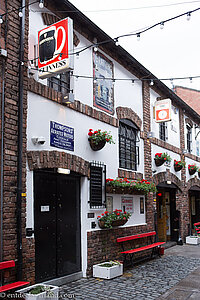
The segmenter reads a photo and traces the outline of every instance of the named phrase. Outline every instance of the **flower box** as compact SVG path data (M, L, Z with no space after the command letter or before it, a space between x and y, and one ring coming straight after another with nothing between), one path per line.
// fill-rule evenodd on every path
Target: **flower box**
M160 166L164 164L165 160L163 159L155 159L157 158L154 159L155 163L156 166Z
M186 239L186 244L198 245L200 242L200 238L197 236L187 236Z
M183 167L184 166L178 165L174 165L174 169L176 173L177 172L180 171Z
M50 285L39 283L41 284L37 284L18 290L17 293L23 296L22 298L26 300L44 300L46 299L51 300L58 299L59 293L59 287L57 286ZM40 288L38 287L43 287L44 289L44 291L37 293L36 294L36 289ZM33 290L35 290L35 294L34 292Z
M126 224L128 220L126 220L120 219L122 220L116 220L112 221L111 226L114 227L121 226ZM105 226L105 222L100 220L99 221L98 223L100 228L102 229L107 228Z
M89 139L90 146L93 151L99 151L100 150L105 146L106 142L107 141L99 141L97 145L93 140Z
M194 175L196 172L196 170L194 169L189 169L189 173L190 175Z
M106 279L111 279L122 275L123 273L123 264L118 262L117 263L113 262L115 264L109 267L103 266L104 265L112 263L110 262L104 262L106 263L102 263L95 265L93 265L93 277L96 277Z

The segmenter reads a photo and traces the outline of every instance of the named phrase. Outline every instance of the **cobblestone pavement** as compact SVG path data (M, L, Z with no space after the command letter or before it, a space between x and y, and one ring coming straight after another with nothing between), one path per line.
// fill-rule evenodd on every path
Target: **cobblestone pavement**
M74 282L62 286L61 291L61 295L66 298L80 300L84 299L85 300L105 299L114 300L120 299L124 300L128 299L141 300L150 300L158 298L168 290L174 286L193 271L200 266L200 258L194 258L182 256L165 255L163 257L149 261L128 270L121 276L111 280L106 280L94 278L83 278Z

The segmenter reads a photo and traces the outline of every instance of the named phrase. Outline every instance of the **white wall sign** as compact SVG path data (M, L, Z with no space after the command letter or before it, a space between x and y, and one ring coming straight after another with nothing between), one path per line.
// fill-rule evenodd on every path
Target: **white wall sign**
M122 211L124 211L128 212L133 213L133 197L128 197L122 196L121 199L121 203Z
M169 99L163 99L165 100L156 101L154 105L155 107L155 121L158 122L163 122L170 121L171 119L171 100Z
M73 49L73 22L70 18L66 18L54 24L43 29L38 32L38 59L39 77L43 79L49 77L53 76L56 74L62 73L67 70L73 69L73 59L74 55L68 55Z

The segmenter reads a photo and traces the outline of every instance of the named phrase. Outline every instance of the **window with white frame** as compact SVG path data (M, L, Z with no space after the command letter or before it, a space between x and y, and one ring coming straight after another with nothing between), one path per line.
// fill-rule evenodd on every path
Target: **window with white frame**
M192 151L192 128L190 124L187 124L186 127L186 144L188 153L191 153Z

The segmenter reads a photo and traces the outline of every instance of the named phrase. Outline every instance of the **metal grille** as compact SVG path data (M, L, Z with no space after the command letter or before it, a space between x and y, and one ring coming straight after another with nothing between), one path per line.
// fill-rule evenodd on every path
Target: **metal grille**
M48 78L48 85L51 89L52 88L57 91L62 93L63 94L69 93L70 91L70 72L64 72L66 73L59 74L55 76Z
M159 123L159 137L161 140L166 141L167 139L167 123L165 122L161 122L163 123Z
M119 133L119 166L122 168L133 170L137 171L137 166L139 163L139 148L136 144L137 140L137 134L138 132L135 127L133 127L124 123L125 122L120 122Z
M103 164L99 162L93 162L91 163L90 164L90 199L89 204L90 202L90 208L100 208L105 207L105 195L106 191L105 187L106 179L106 166Z

